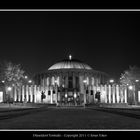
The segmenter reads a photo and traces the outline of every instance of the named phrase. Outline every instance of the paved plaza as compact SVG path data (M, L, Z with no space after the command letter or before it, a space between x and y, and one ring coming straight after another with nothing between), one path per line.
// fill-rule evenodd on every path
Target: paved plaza
M107 129L118 129L140 129L140 111L139 109L131 110L132 109L128 110L122 109L124 110L118 109L110 109L104 108L106 109L100 108L81 108L83 107L75 108L56 108L40 107L42 108L12 109L6 109L0 108L0 129L2 130L13 129L11 130L20 129L27 130L34 129L39 130L54 129L52 130L59 129L90 129L94 130L98 129L98 130L102 129L106 130Z

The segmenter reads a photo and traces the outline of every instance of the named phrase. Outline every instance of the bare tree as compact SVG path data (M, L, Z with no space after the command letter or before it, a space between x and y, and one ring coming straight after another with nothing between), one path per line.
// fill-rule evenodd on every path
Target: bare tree
M129 69L125 71L124 72L121 76L120 81L121 84L125 86L128 86L129 91L128 94L129 92L128 96L130 100L130 101L132 104L136 104L136 94L135 96L136 92L140 89L140 68L136 66L129 66Z
M140 81L140 68L136 66L131 67L133 66L129 66L129 69L124 71L125 72L121 75L120 82L121 84L126 85L135 85L135 83Z
M5 88L6 93L10 93L5 95L7 95L6 101L10 103L11 101L12 103L13 97L12 99L11 94L10 90L11 90L13 86L16 86L18 90L19 88L22 84L24 80L24 69L23 71L20 64L16 65L18 64L14 64L11 62L5 62L7 61L0 63L0 80L4 82L3 83Z
M3 80L5 85L8 86L13 86L13 85L18 87L21 86L24 78L24 70L21 69L21 65L20 64L16 65L18 64L14 64L11 62L3 62L5 63L1 63L0 68L0 79Z

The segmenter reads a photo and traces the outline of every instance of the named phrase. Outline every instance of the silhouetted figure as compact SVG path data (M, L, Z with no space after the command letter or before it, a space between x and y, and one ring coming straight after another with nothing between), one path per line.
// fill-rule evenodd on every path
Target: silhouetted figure
M98 101L99 104L100 102L100 91L97 91L95 95L95 97Z
M45 92L42 91L41 94L41 102L43 102L43 99L46 98Z

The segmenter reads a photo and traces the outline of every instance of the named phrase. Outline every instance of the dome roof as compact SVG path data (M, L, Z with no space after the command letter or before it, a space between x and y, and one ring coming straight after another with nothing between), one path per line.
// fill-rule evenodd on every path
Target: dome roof
M69 59L66 59L58 62L50 67L48 70L64 69L79 69L92 70L92 68L88 65L79 60L73 59L72 60L70 56Z

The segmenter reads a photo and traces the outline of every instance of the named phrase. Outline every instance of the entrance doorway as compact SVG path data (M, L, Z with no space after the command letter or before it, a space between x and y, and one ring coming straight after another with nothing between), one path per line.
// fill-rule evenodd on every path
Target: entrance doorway
M74 92L65 92L61 94L60 100L60 104L63 106L76 106L81 105L80 101L80 97L78 93Z

